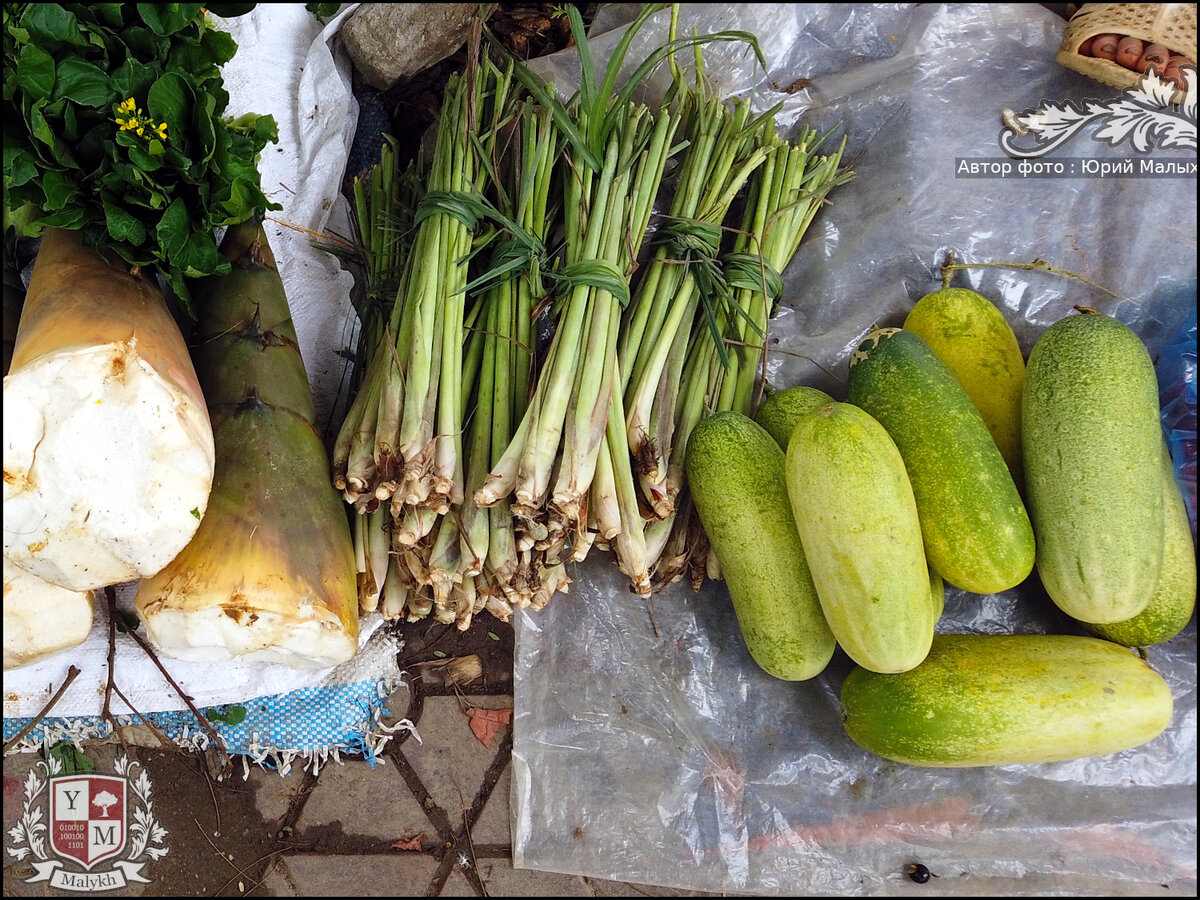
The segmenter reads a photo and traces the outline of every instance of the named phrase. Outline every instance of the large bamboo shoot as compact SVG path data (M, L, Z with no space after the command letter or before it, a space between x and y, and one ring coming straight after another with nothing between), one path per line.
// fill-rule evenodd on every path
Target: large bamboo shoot
M200 317L193 356L213 424L217 461L209 508L192 542L160 572L140 582L134 604L152 643L165 655L193 661L236 659L281 663L297 668L322 668L348 660L357 651L358 609L355 560L349 524L340 496L329 481L329 457L315 426L313 401L284 290L264 230L254 221L228 229L221 249L234 266L230 275L205 279L196 292Z
M5 559L44 580L75 591L85 591L159 572L192 538L205 512L214 471L214 435L185 342L158 289L148 278L107 262L95 250L82 246L78 232L49 229L44 234L26 296L9 371L4 380L3 435L3 551Z

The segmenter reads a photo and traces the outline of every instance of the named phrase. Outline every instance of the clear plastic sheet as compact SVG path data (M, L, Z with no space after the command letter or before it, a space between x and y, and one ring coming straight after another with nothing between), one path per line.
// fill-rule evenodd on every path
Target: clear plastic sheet
M840 727L838 692L851 663L840 651L822 676L801 684L777 681L757 668L743 645L724 584L672 585L647 604L632 594L610 556L596 552L573 572L574 584L541 611L517 614L512 808L514 866L689 889L760 894L1081 894L1194 892L1196 872L1196 622L1170 643L1147 649L1148 662L1170 683L1177 708L1166 732L1148 744L1118 754L1053 764L939 770L893 764L857 748ZM711 45L705 59L728 93L751 96L760 110L784 100L777 120L783 133L800 122L844 136L858 178L834 192L784 276L786 293L772 327L768 378L773 388L810 383L843 400L847 353L874 323L898 325L917 298L941 285L940 268L950 251L960 262L1029 263L1038 258L1110 289L1116 297L1075 279L1023 268L974 268L957 271L953 282L992 297L1009 318L1027 354L1040 331L1082 303L1123 319L1143 337L1155 358L1196 302L1196 181L1164 178L955 178L958 158L998 158L1002 110L1029 111L1046 101L1114 101L1121 93L1054 63L1065 22L1036 5L683 5L680 31L741 28L760 36L769 75L736 45ZM1084 633L1050 603L1034 576L1016 589L987 597L950 589L939 632ZM1084 130L1054 155L1119 160L1136 155L1130 144L1111 146ZM592 52L603 61L630 15L627 6L603 6L594 24ZM564 95L578 82L575 54L567 51L536 63ZM635 43L631 58L666 34L655 18ZM907 863L922 862L938 877L917 885L904 876ZM1156 159L1196 159L1193 150L1154 150Z

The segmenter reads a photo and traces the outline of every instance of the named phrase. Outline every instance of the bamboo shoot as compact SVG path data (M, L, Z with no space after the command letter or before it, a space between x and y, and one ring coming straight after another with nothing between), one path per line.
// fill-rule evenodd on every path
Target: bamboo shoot
M316 426L312 397L282 281L261 224L250 222L229 228L221 248L234 267L229 275L207 277L196 290L200 318L193 357L212 419L216 450L216 469L208 510L192 541L160 572L140 582L134 605L153 645L165 655L192 661L239 659L278 663L297 668L324 668L350 659L358 649L358 603L355 560L349 523L340 496L329 480L329 458Z
M60 652L78 646L87 638L93 623L93 591L74 591L46 582L16 566L6 559L3 565L3 669L7 670L34 663Z
M82 245L78 232L48 229L42 240L24 304L8 376L4 377L3 462L4 558L44 580L78 592L154 574L169 562L193 536L206 509L215 465L213 432L185 341L158 288L146 277L109 263L95 251Z

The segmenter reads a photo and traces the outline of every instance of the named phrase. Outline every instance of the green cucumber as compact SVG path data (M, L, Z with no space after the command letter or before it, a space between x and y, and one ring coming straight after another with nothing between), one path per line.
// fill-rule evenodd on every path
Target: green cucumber
M1165 680L1134 652L1099 638L1070 635L938 634L924 663L907 672L885 676L858 667L845 678L841 690L842 722L850 738L873 754L904 764L933 767L963 767L1050 762L1115 753L1151 741L1167 727L1173 712L1172 694Z
M784 680L802 681L820 674L831 659L837 643L825 619L793 518L784 473L784 454L771 436L750 418L734 411L718 411L700 421L689 437L685 459L687 483L704 531L720 566L746 646L756 663L770 675Z
M1107 624L1084 623L1087 629L1098 636L1130 647L1142 647L1169 641L1181 632L1190 620L1195 609L1197 585L1197 565L1189 518L1183 496L1174 476L1174 466L1164 442L1163 458L1164 528L1163 565L1155 591L1146 609L1129 620Z
M786 388L769 394L764 400L754 416L754 420L769 432L783 450L786 451L791 434L797 420L803 415L818 407L834 402L834 398L822 390L808 386L799 385Z
M796 524L821 605L836 641L855 663L879 672L899 672L916 666L927 654L942 605L926 560L915 499L900 453L882 425L858 407L837 402L814 409L796 422L785 457L787 487Z
M1084 623L1109 624L1133 618L1149 605L1162 569L1164 522L1161 470L1163 447L1155 369L1144 343L1126 324L1100 313L1084 313L1062 318L1041 332L1029 356L1022 407L1022 428L1027 498L1037 540L1037 569L1048 596L1068 615Z
M1025 375L1025 361L1016 335L1004 315L991 300L974 291L963 288L944 288L924 295L907 314L903 327L921 337L958 380L980 413L1008 466L1019 489L1023 484L1022 450L1020 432L1021 399Z
M1031 574L1036 560L1033 527L1013 477L983 419L959 382L922 339L905 329L877 328L864 339L850 357L849 400L877 419L893 438L904 460L918 508L928 561L948 583L967 591L982 594L1000 592L1020 584Z

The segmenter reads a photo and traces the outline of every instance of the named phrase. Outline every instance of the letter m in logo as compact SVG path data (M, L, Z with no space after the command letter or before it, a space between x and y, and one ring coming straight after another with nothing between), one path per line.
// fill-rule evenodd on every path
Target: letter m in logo
M117 856L125 847L127 831L127 780L121 777L92 775L71 775L50 779L50 843L57 855L77 862L87 869L106 859Z

